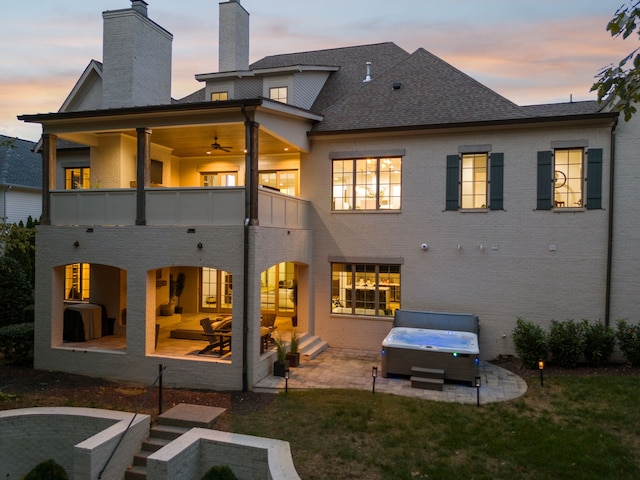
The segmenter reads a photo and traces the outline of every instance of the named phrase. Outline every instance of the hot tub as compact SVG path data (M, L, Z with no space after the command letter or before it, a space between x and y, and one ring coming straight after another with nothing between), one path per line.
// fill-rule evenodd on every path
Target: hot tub
M471 316L470 320L458 323L459 327L468 323L459 330L434 328L420 328L421 325L433 325L439 327L445 324L454 328L457 323L448 321L458 319L459 314L446 314L430 312L412 312L404 318L399 310L401 319L396 318L395 325L407 323L418 326L394 326L382 343L381 373L384 378L391 375L412 376L412 367L417 367L444 370L444 380L467 382L473 385L475 381L479 351L477 328L477 317Z

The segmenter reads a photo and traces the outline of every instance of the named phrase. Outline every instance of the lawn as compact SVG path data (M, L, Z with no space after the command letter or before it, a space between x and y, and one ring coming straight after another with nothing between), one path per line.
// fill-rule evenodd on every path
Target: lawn
M361 391L341 390L292 391L280 394L264 411L231 417L230 428L236 432L282 439L290 442L296 468L303 479L501 479L640 479L639 431L640 421L640 379L636 376L548 377L543 388L535 378L528 379L530 389L525 396L514 401L477 406L435 402Z

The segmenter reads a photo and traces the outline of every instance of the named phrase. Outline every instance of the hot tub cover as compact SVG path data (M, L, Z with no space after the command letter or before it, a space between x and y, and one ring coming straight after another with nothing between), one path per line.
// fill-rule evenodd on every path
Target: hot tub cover
M475 355L479 354L478 339L477 334L470 332L463 331L441 330L401 327L394 327L385 338L382 343L382 347L392 347L437 352L466 354Z

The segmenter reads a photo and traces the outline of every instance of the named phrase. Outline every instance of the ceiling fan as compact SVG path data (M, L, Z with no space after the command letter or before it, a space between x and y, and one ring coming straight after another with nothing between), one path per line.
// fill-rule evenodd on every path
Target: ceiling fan
M217 137L214 137L214 143L210 144L213 150L218 150L226 152L231 152L229 151L233 148L230 146L224 146L218 143L218 141Z

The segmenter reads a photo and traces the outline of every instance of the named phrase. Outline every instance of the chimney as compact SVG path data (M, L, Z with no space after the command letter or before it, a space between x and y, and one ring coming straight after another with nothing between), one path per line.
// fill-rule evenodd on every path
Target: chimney
M245 71L249 69L249 14L240 4L240 0L229 0L231 1L219 3L219 66L218 70L221 72L240 71Z
M148 18L146 1L141 0L132 0L130 8L103 12L103 81L102 108L112 108L167 104L171 104L171 86L172 34Z

